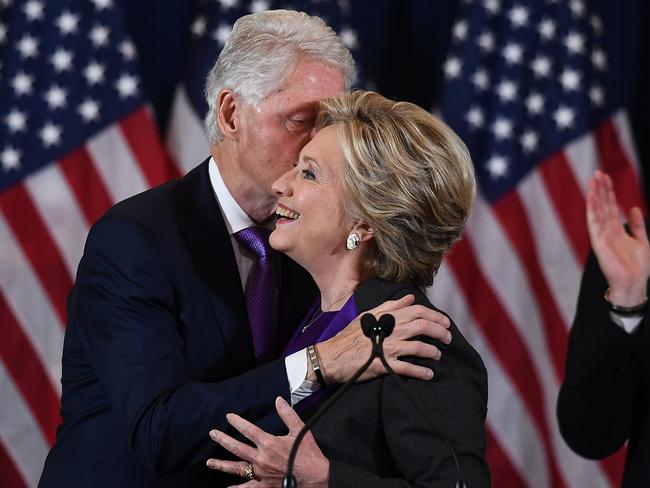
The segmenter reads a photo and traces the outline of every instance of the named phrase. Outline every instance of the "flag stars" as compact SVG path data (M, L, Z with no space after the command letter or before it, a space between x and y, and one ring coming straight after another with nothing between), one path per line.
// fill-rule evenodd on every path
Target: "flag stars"
M575 118L575 114L574 110L564 105L562 105L554 112L553 117L559 129L569 129L574 123Z
M603 89L599 85L595 85L589 89L589 97L593 105L600 107L603 107L605 103L605 94Z
M69 71L72 66L72 53L61 48L60 48L51 56L50 61L53 64L55 71L59 73L65 71Z
M544 98L540 93L533 92L526 98L526 107L528 111L531 115L539 115L542 111L544 107L544 102L545 104Z
M489 86L489 78L487 72L482 69L477 71L476 71L472 77L472 83L480 90L487 90Z
M11 84L16 96L28 95L32 93L33 77L24 73L25 72L20 72L12 79Z
M565 91L577 91L580 87L581 80L579 71L568 68L561 73L560 78L560 82L562 86Z
M534 152L537 148L539 141L539 137L534 131L530 130L526 130L522 135L520 139L520 142L525 153L530 153Z
M503 177L507 175L508 171L508 162L506 158L497 154L491 157L486 163L486 169L494 179Z
M90 30L89 37L91 41L96 48L103 47L107 45L110 32L108 28L104 26L100 25L96 25Z
M453 79L458 78L461 72L462 67L462 63L459 59L455 57L451 57L445 62L443 67L445 75L448 79Z
M16 170L20 168L20 160L22 155L20 151L16 149L11 146L6 146L0 154L0 162L5 172L12 170Z
M111 8L113 5L112 0L91 0L93 4L94 4L96 9L100 11Z
M515 28L520 28L524 27L528 24L529 14L528 9L520 5L516 5L509 11L508 16L511 23Z
M99 105L95 100L87 99L78 107L78 111L86 123L87 122L96 121L99 116Z
M47 148L57 145L61 144L61 138L62 132L61 127L49 122L39 131L39 135L42 141L43 145Z
M213 33L212 37L222 46L225 44L230 36L232 29L232 27L226 24L221 24Z
M508 64L518 64L521 62L523 54L523 49L519 44L513 43L508 43L504 48L502 54Z
M137 79L133 76L129 74L123 74L118 80L115 85L116 88L121 98L126 98L137 95Z
M35 58L38 54L38 40L26 33L20 40L17 45L17 48L21 56L26 59L29 58Z
M5 118L5 122L8 127L10 133L14 134L20 132L24 132L26 128L26 120L27 118L24 112L20 111L14 107Z
M60 31L62 35L66 35L76 33L78 28L79 16L73 14L69 11L65 11L56 19L56 24Z
M551 62L549 58L545 56L537 56L533 61L531 65L531 69L532 69L536 77L543 78L549 76L551 68Z
M207 27L207 21L205 17L200 16L195 19L191 26L191 31L194 36L198 38L203 36L205 34Z
M103 83L105 70L104 66L96 61L92 61L85 68L83 73L89 85L93 86L100 83Z
M593 65L599 69L599 70L604 71L607 67L607 61L605 53L600 49L595 49L592 53L591 60Z
M478 36L477 42L479 46L483 51L487 52L491 52L494 50L495 44L494 36L489 32L485 32Z
M44 7L43 3L37 0L30 0L24 5L23 11L28 21L31 22L38 20L42 20L44 12Z
M54 110L66 107L67 92L66 90L57 85L54 85L45 93L44 98L49 106L50 110Z
M594 14L590 18L590 24L593 30L596 34L601 34L603 30L603 25L601 20L599 16Z
M134 44L130 41L125 41L120 44L119 49L121 53L126 60L131 61L136 58L136 50Z
M463 41L467 39L468 31L468 26L466 21L461 20L454 25L453 30L453 34L452 34L455 39L459 41Z
M497 117L492 126L492 130L497 140L505 140L510 138L512 134L513 126L511 121L505 118Z
M230 9L234 8L238 6L239 2L238 0L218 0L220 4L222 9Z
M355 31L351 28L346 26L342 28L339 34L342 43L350 50L354 50L359 48L359 42L358 37Z
M482 110L478 106L474 106L466 113L466 119L469 124L471 128L478 129L484 127L484 115Z
M498 14L501 10L501 5L500 0L486 0L484 3L484 7L490 14L494 15Z
M270 7L270 3L266 0L254 0L250 5L250 11L253 13L262 12L268 10Z
M548 19L543 19L538 26L538 31L543 40L549 41L552 40L555 35L556 29L556 24L552 20Z
M584 50L584 40L583 36L578 33L572 30L565 39L564 43L567 48L569 52L576 54L582 54Z
M571 0L569 3L569 7L573 15L577 17L582 17L585 13L585 5L583 0Z
M497 94L502 102L512 102L516 98L518 89L517 84L507 79L499 83L497 87Z
M0 24L0 44L2 44L5 42L6 38L7 31L6 27L2 24Z

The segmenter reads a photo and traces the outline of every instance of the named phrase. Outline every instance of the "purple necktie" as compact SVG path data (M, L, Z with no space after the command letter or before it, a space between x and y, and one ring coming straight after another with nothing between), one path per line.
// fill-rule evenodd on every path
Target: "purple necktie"
M274 253L269 244L269 237L271 230L260 227L251 227L240 231L234 235L238 242L258 257L257 263L253 267L246 285L245 295L255 354L258 364L262 364L273 358L276 340L277 328L277 307L278 295L276 266L274 264Z

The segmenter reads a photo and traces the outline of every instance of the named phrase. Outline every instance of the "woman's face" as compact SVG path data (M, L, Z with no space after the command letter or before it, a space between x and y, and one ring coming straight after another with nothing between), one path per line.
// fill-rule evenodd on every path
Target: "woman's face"
M354 224L345 216L342 204L344 198L341 182L341 174L344 157L339 143L338 126L334 125L320 130L310 142L302 149L297 165L274 182L272 187L279 197L278 208L278 218L275 230L270 237L270 243L273 248L284 253L311 272L318 271L329 263L333 257L346 252L345 241Z

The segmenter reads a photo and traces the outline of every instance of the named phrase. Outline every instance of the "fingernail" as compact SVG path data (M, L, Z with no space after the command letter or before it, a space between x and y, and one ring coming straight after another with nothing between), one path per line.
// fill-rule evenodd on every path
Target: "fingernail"
M211 459L209 459L206 463L209 468L217 468L218 466L217 462Z
M233 417L234 417L232 413L228 413L227 415L226 413L226 418L228 422L232 424Z
M444 341L448 344L451 343L452 339L452 334L449 332L448 331L445 337L446 341Z
M433 371L429 369L428 371L427 369L427 377L428 379L432 379L434 375Z
M442 355L442 352L440 351L438 351L437 355L436 360L440 360Z
M450 320L449 319L445 317L445 319L444 324L446 328L449 328L451 324Z
M215 429L214 429L209 432L210 437L214 440L217 440L219 433L219 431Z

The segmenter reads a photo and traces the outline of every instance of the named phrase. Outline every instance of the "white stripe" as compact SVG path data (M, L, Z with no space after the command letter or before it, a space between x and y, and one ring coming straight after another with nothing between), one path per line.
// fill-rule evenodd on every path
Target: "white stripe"
M0 270L0 291L4 296L14 316L34 348L48 374L50 382L55 391L60 394L61 360L63 347L64 329L57 315L27 259L15 240L2 212L0 212L0 262L3 266Z
M593 133L589 132L567 145L563 151L571 169L584 195L588 192L588 179L593 175L594 171L600 167L600 161Z
M91 158L101 177L113 203L117 202L146 190L149 186L143 173L121 132L118 126L112 125L88 141L87 146Z
M538 171L533 171L519 184L517 192L526 210L540 266L555 302L558 307L567 330L572 322L576 307L578 291L582 270L578 263L577 258L561 226L542 178ZM574 226L585 226L586 222L574 222Z
M488 422L490 429L520 477L527 482L528 486L539 488L551 488L551 480L548 468L548 460L541 435L532 421L525 405L520 399L517 392L508 380L509 376L493 353L471 313L468 305L450 270L443 265L435 279L433 287L427 292L437 306L449 313L465 337L480 354L485 364L488 375Z
M210 145L208 141L200 118L193 109L182 84L176 91L166 142L169 152L185 173L190 170L210 155Z
M627 115L624 110L619 110L614 116L612 120L618 136L623 151L630 163L635 173L640 185L641 185L641 175L640 165L635 146L633 142L632 133Z
M58 164L51 164L25 179L25 187L37 209L63 258L71 280L75 276L77 267L82 255L85 242L89 228L85 218L79 207L72 191Z
M537 373L543 391L545 419L550 428L551 442L555 452L560 471L568 486L608 487L609 484L597 464L580 458L569 450L560 435L555 413L556 402L559 389L559 380L556 375L544 333L544 327L539 309L519 258L505 236L504 230L485 202L479 196L472 212L468 226L468 233L475 244L476 257L483 274L489 279L494 281L493 291L518 330Z
M0 361L0 436L8 454L12 459L16 468L30 487L36 487L41 473L48 450L48 444L34 418L30 413L29 408L16 388L6 370L4 364Z

